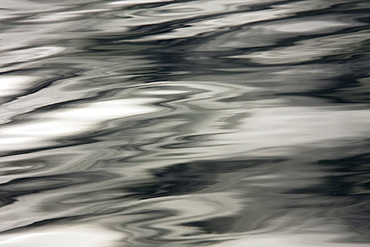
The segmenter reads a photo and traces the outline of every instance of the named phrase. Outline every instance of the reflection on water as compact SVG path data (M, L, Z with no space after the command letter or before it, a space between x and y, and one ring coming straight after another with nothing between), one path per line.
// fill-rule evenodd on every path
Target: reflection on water
M41 230L34 232L30 232L20 235L4 235L3 239L5 240L0 243L0 246L9 247L17 247L26 245L31 247L46 246L56 246L89 247L96 246L94 247L107 246L107 243L111 243L117 241L121 236L117 233L108 232L103 229L93 228L89 226L80 225L75 227L58 227L57 229Z
M38 246L104 247L125 246L256 246L261 247L284 246L370 246L369 157L370 112L369 107L369 16L370 4L363 0L310 0L292 1L218 0L178 1L174 0L66 1L59 3L37 0L1 1L0 64L0 175L0 247Z

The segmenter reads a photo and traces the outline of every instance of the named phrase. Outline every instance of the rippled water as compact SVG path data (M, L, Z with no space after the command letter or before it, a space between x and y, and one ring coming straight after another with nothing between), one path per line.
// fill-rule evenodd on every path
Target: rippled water
M194 246L233 247L370 246L370 153L370 65L370 2L366 0L311 0L289 1L262 0L141 0L100 1L74 0L55 1L33 0L0 0L0 64L0 174L0 247L146 247L160 246L169 247Z

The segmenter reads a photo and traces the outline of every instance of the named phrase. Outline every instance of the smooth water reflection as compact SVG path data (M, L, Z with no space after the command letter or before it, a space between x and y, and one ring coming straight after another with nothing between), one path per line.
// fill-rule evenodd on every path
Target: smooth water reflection
M105 247L122 246L260 246L369 246L369 137L370 132L369 87L369 2L338 0L327 2L319 0L285 1L206 0L196 1L155 0L121 1L65 1L61 3L33 0L4 2L0 11L2 20L0 86L0 175L0 247L38 246Z

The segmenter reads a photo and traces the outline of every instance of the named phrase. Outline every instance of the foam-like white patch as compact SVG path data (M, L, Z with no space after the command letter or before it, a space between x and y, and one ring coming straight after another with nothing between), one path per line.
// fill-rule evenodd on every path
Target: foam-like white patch
M38 231L34 231L0 235L0 247L107 247L111 246L122 237L122 235L108 230L90 226L62 226L62 227L47 229L43 229Z

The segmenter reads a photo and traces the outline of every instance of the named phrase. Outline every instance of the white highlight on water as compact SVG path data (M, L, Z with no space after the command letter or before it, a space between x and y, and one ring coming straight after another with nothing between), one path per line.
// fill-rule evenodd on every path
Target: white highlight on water
M142 4L156 3L160 3L169 1L170 0L165 1L167 0L126 0L122 1L116 1L108 4L111 5L121 5L126 6Z
M65 49L64 47L56 46L40 46L38 47L34 47L30 48L20 49L13 51L3 52L0 56L1 59L6 63L12 63L25 62L52 56L60 53L64 51Z
M312 32L324 30L335 28L340 28L347 27L350 25L349 24L341 22L329 21L321 20L317 20L315 21L305 21L290 23L281 23L273 28L275 30L283 32L290 32L299 33Z
M312 146L321 147L332 146L334 142L356 140L360 136L367 136L370 132L370 110L349 110L333 108L307 107L272 107L270 108L257 108L251 111L252 115L242 120L238 129L232 133L218 135L214 138L223 144L232 146L233 152L248 152L257 155L260 151L262 155L267 155L261 150L279 147L287 147ZM288 149L278 155L285 154Z
M3 235L0 236L0 247L72 247L107 247L111 246L123 236L115 232L100 228L86 225L80 226L73 226L47 227L49 228L36 231L23 232Z
M27 76L18 75L14 76L1 76L0 79L0 97L10 96L15 95L20 92L25 88L29 87L30 84L38 79L37 77L31 76Z
M11 125L0 129L0 140L1 150L5 151L39 147L48 144L42 141L79 134L81 133L94 130L105 121L144 114L156 112L157 108L145 105L158 100L153 98L143 98L141 99L119 99L82 104L77 107L44 113L37 115L37 121L34 121Z
M368 247L368 244L354 243L344 243L338 242L343 235L324 233L316 232L314 233L301 234L275 233L271 233L258 235L251 235L248 237L242 238L238 240L226 241L220 244L213 245L210 247L275 247L279 246L290 247L310 247L314 246L337 247L346 247L350 246L357 247Z

